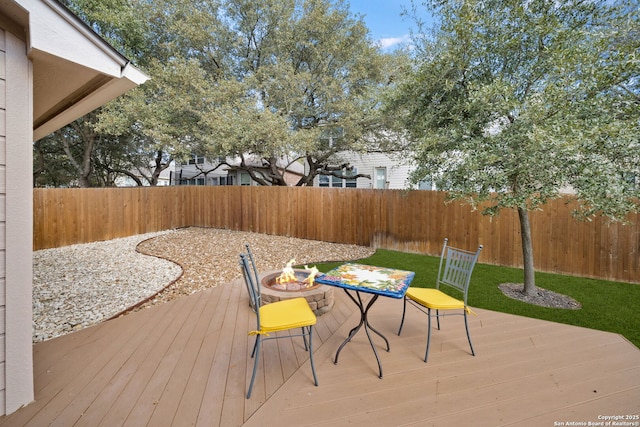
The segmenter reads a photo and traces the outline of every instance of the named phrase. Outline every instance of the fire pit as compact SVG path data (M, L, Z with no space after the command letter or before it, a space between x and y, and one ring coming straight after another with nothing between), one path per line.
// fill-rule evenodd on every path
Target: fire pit
M290 280L284 281L278 279L282 277L283 272L282 271L270 274L262 278L261 282L263 286L275 290L289 292L314 289L319 287L322 284L313 282L310 284L308 280L310 273L308 270L294 269Z
M308 278L311 272L309 270L295 269L287 269L283 270L265 274L260 278L262 301L265 304L293 298L301 297L305 298L316 315L319 316L331 310L334 304L333 287L313 282L309 284ZM283 281L278 279L283 277L283 273L288 274L289 280Z

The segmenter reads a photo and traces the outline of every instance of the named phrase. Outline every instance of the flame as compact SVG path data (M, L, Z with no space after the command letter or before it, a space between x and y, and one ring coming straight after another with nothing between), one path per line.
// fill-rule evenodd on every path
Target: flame
M304 268L310 272L307 278L303 280L305 284L306 282L306 287L310 287L313 286L314 281L315 277L319 272L319 270L315 266L311 268L309 268L306 264Z
M286 265L284 269L282 270L282 274L276 279L276 283L281 284L295 282L297 281L293 267L292 267L295 262L295 259L291 259Z
M291 259L286 265L283 269L281 275L276 278L276 283L279 284L284 285L298 282L293 266L296 262L295 259ZM305 270L309 271L309 275L303 281L301 285L306 288L313 286L315 277L320 271L315 267L310 268L305 264Z

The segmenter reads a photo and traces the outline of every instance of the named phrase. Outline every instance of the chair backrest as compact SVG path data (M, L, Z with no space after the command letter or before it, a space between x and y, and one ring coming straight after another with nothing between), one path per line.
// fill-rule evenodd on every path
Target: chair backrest
M456 289L463 293L464 303L467 304L467 294L471 277L473 270L483 246L479 246L476 252L467 251L448 246L448 239L445 238L440 261L437 285L439 289L441 284L447 285Z
M261 297L259 289L259 284L256 282L251 270L250 261L248 254L240 254L240 264L244 280L250 299L250 305L253 310L259 315L259 308L261 304ZM259 325L259 318L258 323Z
M252 252L249 244L245 244L246 251L254 278L256 284L258 288L258 294L260 297L260 289L259 282L260 284L258 272L256 265L255 259Z

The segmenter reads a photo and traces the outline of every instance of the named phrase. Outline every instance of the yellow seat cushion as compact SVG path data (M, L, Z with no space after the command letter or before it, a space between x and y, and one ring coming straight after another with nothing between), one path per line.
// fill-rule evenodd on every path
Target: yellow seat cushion
M291 329L306 326L315 325L316 319L315 315L304 298L295 298L264 305L259 308L261 328L260 333L267 333Z
M407 297L425 307L432 309L442 310L457 309L464 309L464 302L458 299L452 297L437 289L431 288L423 288L409 287L406 293Z

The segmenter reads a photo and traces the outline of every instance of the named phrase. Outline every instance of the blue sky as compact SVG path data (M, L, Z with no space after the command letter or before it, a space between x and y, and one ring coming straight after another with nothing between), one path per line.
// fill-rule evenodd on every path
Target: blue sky
M373 39L379 42L382 47L386 50L390 50L400 44L409 42L410 32L412 28L415 30L415 25L412 18L400 16L403 6L410 10L411 4L411 0L347 0L350 4L350 9L353 14L358 14L363 15L365 22L369 28Z

